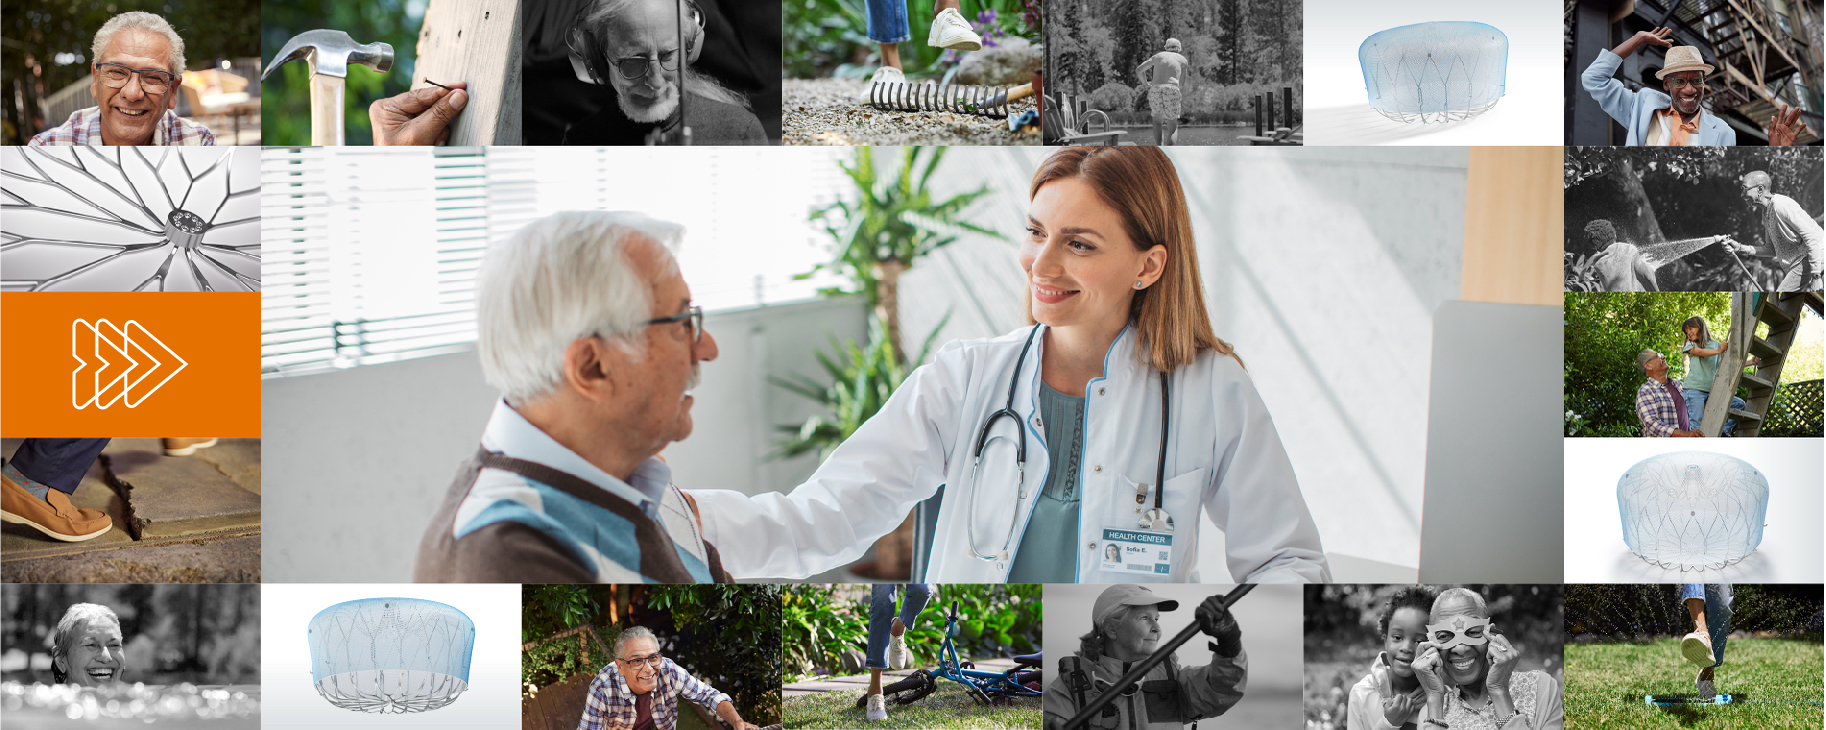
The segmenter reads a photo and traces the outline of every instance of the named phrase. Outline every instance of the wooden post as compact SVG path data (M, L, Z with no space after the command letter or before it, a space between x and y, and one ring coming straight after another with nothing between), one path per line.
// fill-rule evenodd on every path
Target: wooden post
M1720 357L1700 424L1688 424L1700 430L1705 437L1718 437L1728 416L1729 407L1737 386L1757 323L1751 300L1754 294L1739 292L1732 295L1731 326L1724 342L1729 344ZM1746 425L1740 422L1740 429Z
M1291 129L1295 126L1292 88L1289 86L1284 86L1282 91L1283 107L1283 118L1285 126Z
M442 84L468 82L469 101L451 128L450 145L521 145L521 84L520 3L483 0L433 0L426 11L419 36L412 88L424 88L426 79Z
M1556 306L1563 304L1563 153L1561 147L1508 147L1470 147L1467 172L1461 300Z
M1263 100L1261 95L1256 95L1252 97L1252 105L1255 115L1255 136L1260 138L1263 134Z

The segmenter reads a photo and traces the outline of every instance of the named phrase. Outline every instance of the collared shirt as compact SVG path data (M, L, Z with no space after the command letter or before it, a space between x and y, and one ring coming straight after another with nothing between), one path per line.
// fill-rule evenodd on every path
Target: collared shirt
M630 690L616 665L611 663L600 672L592 683L577 730L633 730L637 719L637 696ZM730 696L699 680L668 658L664 658L658 673L656 687L649 693L653 699L651 710L654 730L673 730L677 727L678 700L681 696L713 712L722 702L731 701Z
M1504 730L1558 730L1564 727L1563 690L1553 677L1541 671L1516 671L1510 678L1509 689L1515 715L1522 719L1519 724L1513 720L1500 727ZM1484 707L1474 707L1465 700L1459 686L1447 684L1445 697L1446 713L1444 720L1453 730L1498 730L1494 708L1490 705L1488 696Z
M104 146L99 106L76 110L65 123L34 136L29 142L28 146ZM172 110L166 109L155 127L150 146L213 146L217 143L214 134L203 125L180 117Z
M1636 411L1642 426L1642 437L1670 437L1675 430L1691 430L1687 424L1684 404L1679 392L1681 381L1669 378L1664 384L1651 378L1640 387L1636 395Z
M1684 121L1673 108L1668 108L1655 112L1644 140L1644 146L1696 146L1698 141L1698 114L1690 121Z
M1398 725L1388 722L1382 706L1383 699L1399 694L1392 688L1386 652L1380 652L1366 675L1350 690L1347 707L1347 730L1392 730L1412 726L1417 727L1428 717L1424 689L1417 686L1414 691L1407 694L1414 698L1414 708L1404 723Z
M709 582L721 577L714 552L702 538L681 492L671 484L670 469L656 457L644 460L626 482L607 473L547 435L503 401L498 402L481 439L483 451L568 475L524 474L501 465L491 466L472 459L435 515L420 548L414 580L474 582L600 582ZM590 488L603 490L605 497L587 492Z
M1672 98L1661 90L1646 86L1631 92L1621 80L1612 77L1624 61L1610 50L1602 50L1581 75L1582 86L1599 104L1604 111L1627 130L1625 146L1647 145L1646 136L1656 113L1672 106ZM1720 118L1702 108L1696 120L1697 128L1692 145L1736 145L1736 132Z
M1769 203L1763 207L1762 221L1766 240L1774 249L1784 270L1797 269L1803 264L1810 264L1812 276L1818 276L1822 270L1822 249L1826 247L1826 231L1795 201L1786 195L1772 194Z

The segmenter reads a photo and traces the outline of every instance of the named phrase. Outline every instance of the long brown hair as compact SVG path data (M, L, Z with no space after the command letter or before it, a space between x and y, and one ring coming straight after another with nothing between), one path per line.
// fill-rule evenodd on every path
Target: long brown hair
M1699 348L1707 348L1707 343L1710 339L1710 335L1705 321L1702 317L1694 316L1684 322L1681 329L1681 334L1683 343L1687 341L1686 328L1695 327L1698 329L1698 335L1697 344Z
M1140 252L1161 244L1168 253L1161 276L1153 286L1134 292L1128 318L1136 323L1139 339L1138 356L1158 371L1170 372L1193 361L1201 351L1212 350L1232 357L1241 365L1231 345L1214 335L1205 305L1188 205L1172 162L1156 147L1114 147L1066 146L1047 158L1037 169L1030 187L1030 199L1047 183L1064 178L1080 178L1121 215L1126 232ZM1029 298L1027 319L1034 322Z

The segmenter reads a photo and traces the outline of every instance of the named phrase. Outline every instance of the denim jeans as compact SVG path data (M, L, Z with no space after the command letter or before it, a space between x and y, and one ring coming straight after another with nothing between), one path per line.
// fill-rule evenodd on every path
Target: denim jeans
M895 606L895 596L898 585L890 583L877 583L872 586L868 644L864 665L871 669L887 669L886 650L890 635L892 619L896 617ZM910 631L917 616L931 599L932 587L928 584L905 584L905 595L899 615L904 627Z
M1690 389L1683 389L1682 394L1687 407L1689 424L1695 429L1699 428L1709 393L1705 391ZM1721 431L1721 436L1728 436L1733 435L1737 422L1735 418L1728 417ZM1744 400L1733 396L1731 400L1731 407L1735 409L1743 409L1746 405Z
M1705 613L1708 630L1711 637L1713 654L1716 662L1713 666L1721 666L1724 662L1725 651L1732 613L1730 606L1733 599L1732 586L1728 584L1682 584L1679 604L1684 610L1688 598L1701 598L1705 603Z
M877 43L892 44L911 40L909 13L906 0L865 0L865 17L868 37Z
M107 438L26 438L12 456L11 465L25 476L68 495L73 494L82 478L111 440Z

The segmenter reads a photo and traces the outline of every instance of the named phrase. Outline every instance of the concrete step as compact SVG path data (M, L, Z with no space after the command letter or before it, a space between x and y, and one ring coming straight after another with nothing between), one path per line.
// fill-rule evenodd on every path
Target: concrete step
M86 474L70 500L78 507L103 510L112 518L114 530L94 539L75 543L56 541L27 526L8 524L0 532L0 554L6 581L40 581L36 576L64 576L51 582L84 582L102 579L90 576L168 575L164 580L122 579L116 582L258 581L261 516L259 439L222 439L217 446L182 457L165 457L160 439L114 439ZM10 456L23 439L2 439L0 451Z
M199 535L177 540L165 540L98 546L76 553L17 557L9 550L0 567L0 579L10 583L256 583L260 581L261 539L257 531L251 534L231 534L223 536ZM77 545L92 545L105 537Z

